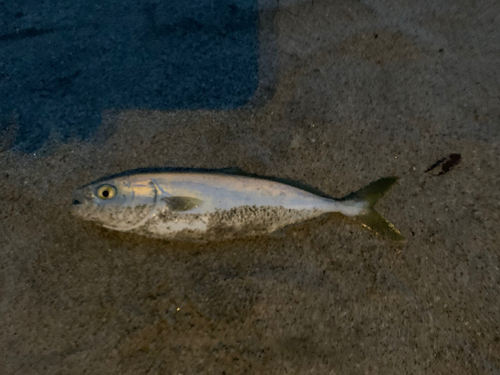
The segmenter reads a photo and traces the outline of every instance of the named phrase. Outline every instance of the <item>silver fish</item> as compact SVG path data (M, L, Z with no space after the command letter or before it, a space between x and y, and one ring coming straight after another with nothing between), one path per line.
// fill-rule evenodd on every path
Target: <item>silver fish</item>
M287 226L328 213L337 212L353 218L384 237L399 241L404 239L399 231L374 210L373 206L396 181L395 177L383 178L341 199L328 198L288 184L269 179L223 173L177 172L127 174L100 180L75 190L72 212L77 217L98 223L109 229L166 239L206 241L266 234Z

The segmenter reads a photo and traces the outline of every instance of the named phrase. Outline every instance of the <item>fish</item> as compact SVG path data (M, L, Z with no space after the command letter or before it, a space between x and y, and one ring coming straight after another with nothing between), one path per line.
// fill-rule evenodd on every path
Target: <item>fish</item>
M336 199L314 189L277 179L246 174L240 170L234 174L225 170L212 172L183 170L181 171L125 172L118 175L102 178L76 189L73 194L72 214L81 219L99 224L107 229L169 240L204 242L270 234L286 227L329 213L339 213L354 219L380 236L393 241L405 241L401 233L375 210L374 206L399 178L395 177L382 178L340 199Z

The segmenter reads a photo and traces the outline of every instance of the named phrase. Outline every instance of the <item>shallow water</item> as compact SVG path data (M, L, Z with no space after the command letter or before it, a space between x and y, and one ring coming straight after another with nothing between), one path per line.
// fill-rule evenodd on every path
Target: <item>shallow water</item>
M136 374L245 373L418 374L494 374L500 372L500 261L498 252L500 199L499 104L498 5L494 2L444 2L316 1L262 9L259 27L259 83L252 101L240 109L127 109L101 112L102 122L92 138L63 142L55 135L33 154L19 151L3 136L0 155L0 262L2 270L0 342L4 343L6 374L107 373ZM160 241L104 229L69 216L72 189L97 178L135 168L158 167L222 168L235 165L251 173L301 181L339 198L381 177L395 175L401 178L376 208L409 239L405 245L390 245L342 216L325 217L300 224L274 235L202 245ZM461 155L460 162L444 174L425 172L431 165L454 152Z

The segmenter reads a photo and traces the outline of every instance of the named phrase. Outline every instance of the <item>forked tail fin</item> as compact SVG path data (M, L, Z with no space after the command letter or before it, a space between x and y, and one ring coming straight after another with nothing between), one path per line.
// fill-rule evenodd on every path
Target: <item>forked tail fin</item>
M390 188L397 180L397 177L386 177L373 182L359 190L346 196L341 200L361 201L366 203L366 207L361 214L354 218L361 223L361 224L375 232L381 236L394 241L405 241L405 239L397 229L389 222L382 217L373 207L378 201Z

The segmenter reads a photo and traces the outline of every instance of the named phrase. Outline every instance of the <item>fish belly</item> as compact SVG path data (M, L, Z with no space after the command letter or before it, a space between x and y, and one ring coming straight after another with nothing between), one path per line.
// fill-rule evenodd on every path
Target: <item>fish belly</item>
M309 209L296 209L279 206L239 206L228 209L217 209L212 212L194 213L175 213L164 211L157 214L141 227L134 229L134 233L157 238L180 240L211 241L250 236L256 236L272 232L289 225L297 223L320 215L325 212L313 208Z

